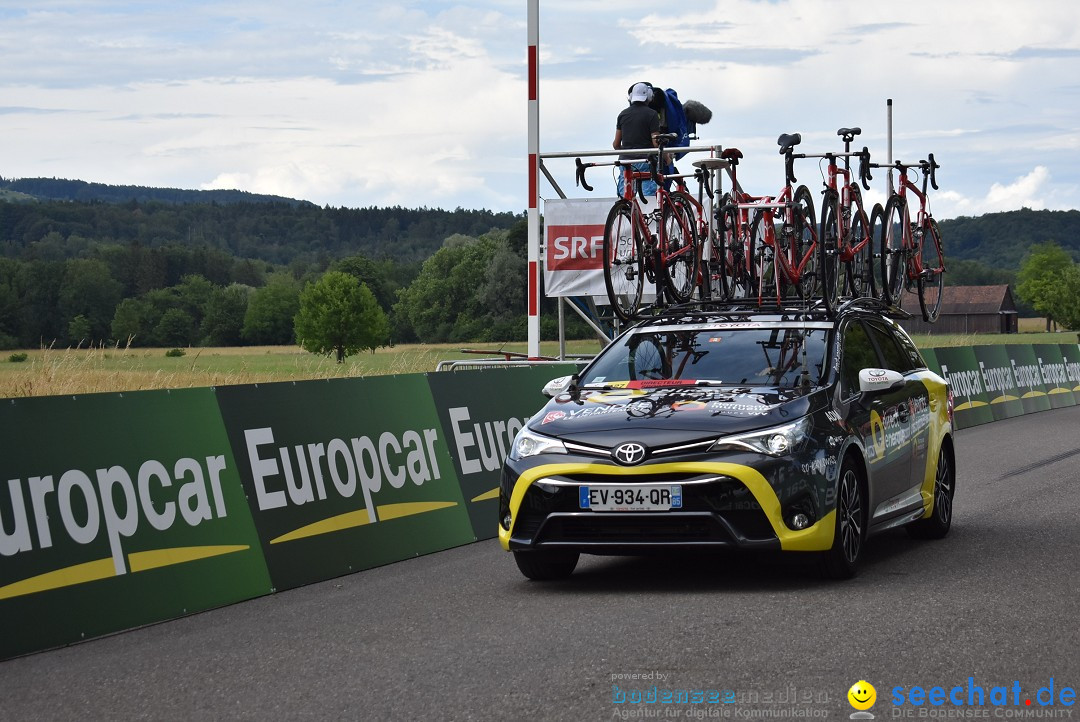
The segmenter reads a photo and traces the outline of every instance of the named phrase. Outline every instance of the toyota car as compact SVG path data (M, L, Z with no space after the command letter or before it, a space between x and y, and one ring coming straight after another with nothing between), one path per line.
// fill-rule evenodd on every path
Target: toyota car
M902 525L916 537L941 538L950 530L955 482L951 396L945 380L930 370L907 334L876 306L852 304L831 318L820 312L689 312L653 317L626 330L576 376L553 380L544 389L550 400L519 432L505 461L500 484L499 539L526 577L539 580L565 577L573 572L580 554L617 555L711 549L781 550L813 560L828 577L843 578L854 575L867 537Z

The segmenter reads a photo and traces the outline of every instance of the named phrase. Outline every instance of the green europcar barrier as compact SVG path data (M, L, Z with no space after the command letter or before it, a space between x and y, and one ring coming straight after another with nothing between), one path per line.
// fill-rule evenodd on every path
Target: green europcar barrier
M0 659L67 644L232 603L493 536L497 525L497 493L502 459L519 428L544 404L540 389L549 379L575 372L577 364L162 391L16 399L0 401L0 623ZM924 352L929 365L953 384L958 429L1080 402L1080 344L938 348Z

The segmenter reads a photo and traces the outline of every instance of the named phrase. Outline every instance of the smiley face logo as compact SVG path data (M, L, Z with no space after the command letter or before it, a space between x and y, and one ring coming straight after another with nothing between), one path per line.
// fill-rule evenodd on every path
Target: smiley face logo
M876 701L876 690L871 684L864 680L860 680L849 689L848 694L848 699L851 706L857 710L864 711L872 707Z

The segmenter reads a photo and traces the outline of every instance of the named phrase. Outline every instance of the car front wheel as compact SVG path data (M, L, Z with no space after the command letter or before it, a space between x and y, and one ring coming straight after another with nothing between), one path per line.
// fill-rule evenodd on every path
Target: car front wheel
M940 449L935 475L933 511L929 517L916 521L906 527L910 536L922 539L939 539L945 537L951 529L953 500L955 489L955 471L950 450L946 445Z
M842 464L838 483L834 538L832 548L823 554L821 562L824 576L834 579L847 579L855 575L865 539L865 502L858 467L849 456Z
M514 558L517 565L522 574L531 580L544 581L565 578L573 572L579 559L579 553L554 550L539 550L535 551L514 551Z

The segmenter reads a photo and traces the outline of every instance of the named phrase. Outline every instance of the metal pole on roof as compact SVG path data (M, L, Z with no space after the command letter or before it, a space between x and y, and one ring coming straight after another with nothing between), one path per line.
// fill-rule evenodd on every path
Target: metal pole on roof
M894 189L893 172L892 168L893 160L893 101L890 97L887 101L887 162L890 167L887 174L888 184L888 193L891 197Z
M528 61L528 210L527 216L528 230L527 256L528 290L527 300L528 312L528 357L533 358L540 357L539 334L540 279L539 275L540 239L538 200L539 178L539 105L538 96L539 74L538 70L539 18L539 0L528 0L527 17Z

